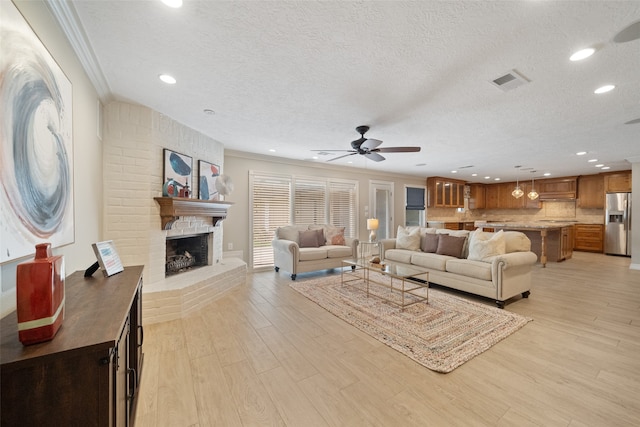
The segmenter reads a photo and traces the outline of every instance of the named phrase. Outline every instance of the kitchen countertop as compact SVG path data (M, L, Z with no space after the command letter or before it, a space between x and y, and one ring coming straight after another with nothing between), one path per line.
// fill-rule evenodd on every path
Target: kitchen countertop
M477 227L485 227L509 229L533 229L531 230L557 229L569 226L574 226L576 222L551 221L531 222L497 222L475 221L474 225Z

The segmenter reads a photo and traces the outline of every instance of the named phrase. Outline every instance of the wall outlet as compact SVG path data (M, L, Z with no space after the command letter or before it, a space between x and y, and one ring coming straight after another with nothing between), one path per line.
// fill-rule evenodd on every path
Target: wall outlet
M233 243L228 243L228 249L229 251L233 250Z

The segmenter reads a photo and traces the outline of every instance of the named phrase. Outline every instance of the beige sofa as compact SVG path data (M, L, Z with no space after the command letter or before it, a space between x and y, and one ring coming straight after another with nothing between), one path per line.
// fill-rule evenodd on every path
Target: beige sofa
M429 282L481 296L493 299L499 308L503 308L506 300L518 295L528 298L531 288L531 271L537 260L536 254L530 251L531 241L522 233L514 231L490 233L478 230L473 232L429 228L399 227L397 239L386 239L381 241L383 262L390 261L418 266L429 271ZM444 242L454 240L458 246L462 238L464 241L458 254L457 248L446 250ZM419 247L415 246L415 233L420 236ZM410 240L406 234L413 234ZM441 235L448 235L444 239Z
M292 281L296 279L297 274L314 271L342 267L342 260L357 258L358 239L343 237L344 228L327 225L315 225L290 225L276 229L272 245L274 253L274 266L276 273L281 269L290 273Z

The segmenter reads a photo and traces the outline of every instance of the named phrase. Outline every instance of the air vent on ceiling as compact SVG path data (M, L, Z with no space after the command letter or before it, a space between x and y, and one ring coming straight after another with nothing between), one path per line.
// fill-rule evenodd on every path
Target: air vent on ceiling
M529 82L529 80L517 71L515 69L502 76L490 81L490 83L504 91L508 91L512 90Z

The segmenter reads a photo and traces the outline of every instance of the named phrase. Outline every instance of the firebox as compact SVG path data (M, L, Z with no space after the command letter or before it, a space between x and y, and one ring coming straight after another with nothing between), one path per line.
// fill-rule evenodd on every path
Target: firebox
M209 240L210 232L203 234L172 236L166 238L166 262L165 277L169 276L209 264Z

